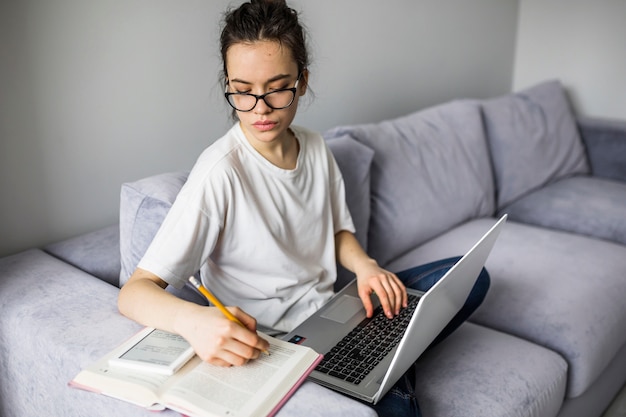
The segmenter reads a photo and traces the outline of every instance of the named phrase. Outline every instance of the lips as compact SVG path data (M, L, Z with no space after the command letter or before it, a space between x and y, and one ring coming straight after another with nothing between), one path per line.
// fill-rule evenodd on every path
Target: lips
M268 120L264 120L262 121L258 121L253 124L253 126L257 129L261 131L267 131L273 129L277 124L278 123L274 122Z

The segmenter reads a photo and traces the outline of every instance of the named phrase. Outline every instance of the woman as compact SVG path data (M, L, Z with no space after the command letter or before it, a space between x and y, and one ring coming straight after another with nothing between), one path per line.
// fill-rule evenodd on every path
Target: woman
M373 311L371 296L374 291L389 319L407 305L406 286L397 275L382 268L365 253L354 236L354 228L345 200L343 179L337 165L320 134L292 124L301 98L308 90L309 62L304 33L297 14L282 1L257 0L246 3L227 13L221 37L225 96L238 120L230 130L202 153L149 249L119 294L119 309L125 315L143 324L177 333L186 338L203 360L216 365L241 365L268 348L267 342L256 334L257 323L278 333L289 331L315 311L332 296L337 262L356 274L360 297L369 317ZM199 269L204 283L246 327L241 327L228 320L214 307L203 307L177 298L164 290L167 285L181 286ZM417 403L405 376L380 404L379 412L400 406L401 414L413 407L412 414L418 415ZM398 274L422 291L432 285L451 262L444 262L445 268L429 265ZM488 286L488 276L484 273L468 302L465 312L446 333L459 324L480 304Z

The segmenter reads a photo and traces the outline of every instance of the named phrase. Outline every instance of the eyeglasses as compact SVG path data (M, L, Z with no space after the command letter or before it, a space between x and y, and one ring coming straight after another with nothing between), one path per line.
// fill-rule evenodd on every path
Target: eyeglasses
M231 107L238 111L245 112L252 111L256 106L259 100L262 99L269 108L276 110L284 109L290 106L294 101L298 85L302 73L300 73L293 87L274 90L261 95L257 95L249 93L228 92L228 83L225 88L225 97Z

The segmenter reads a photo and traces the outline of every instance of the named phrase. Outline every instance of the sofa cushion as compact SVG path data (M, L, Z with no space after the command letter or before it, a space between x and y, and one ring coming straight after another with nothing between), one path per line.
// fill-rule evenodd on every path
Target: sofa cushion
M596 237L620 243L626 245L626 183L588 176L576 176L559 180L525 196L506 207L501 211L508 213L510 220Z
M166 215L188 176L188 172L163 173L133 182L123 184L121 189L120 204L120 244L121 270L119 280L120 287L126 282L137 266L157 232ZM177 289L173 286L168 286L166 290L183 299L206 305L207 301L188 283L181 289Z
M375 151L371 172L371 190L372 202L367 251L383 265L418 245L469 219L493 214L495 209L493 177L478 102L466 100L459 100L424 110L393 120L372 124L339 127L325 133L327 138L348 134Z
M626 182L626 165L624 157L626 154L626 120L616 120L603 118L579 117L578 122L580 132L587 154L592 175Z
M107 227L75 237L51 244L44 247L45 251L66 262L115 286L119 286L119 276L121 268L120 261L120 252L119 225L112 225Z
M561 356L550 350L513 336L470 323L465 323L444 341L428 351L416 362L416 395L419 401L421 411L423 416L461 416L492 417L505 415L535 417L556 415L562 403L567 383L567 364Z
M530 341L557 352L567 360L569 366L567 396L571 398L579 396L589 388L626 343L626 303L622 300L626 290L626 246L578 235L507 221L486 264L491 280L491 287L483 303L471 317L471 321ZM495 223L496 219L477 219L462 225L408 253L390 266L393 271L402 270L414 265L464 253Z
M120 286L124 284L133 272L146 251L175 199L187 178L189 172L176 172L156 175L133 182L123 184L121 188L120 205L120 241L121 261Z
M588 173L589 167L577 126L564 90L557 80L545 82L519 92L484 101L483 108L488 141L492 155L497 189L497 207L504 207L528 192L563 177L575 174Z

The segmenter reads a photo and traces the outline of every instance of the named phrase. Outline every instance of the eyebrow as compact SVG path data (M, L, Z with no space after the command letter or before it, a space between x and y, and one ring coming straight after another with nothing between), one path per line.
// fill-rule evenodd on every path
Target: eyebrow
M281 80L291 77L291 75L289 74L279 74L273 77L272 77L266 81L266 83L270 83ZM251 82L236 78L232 78L234 79L229 79L229 82L234 82L243 84L248 85L252 85L253 83Z

